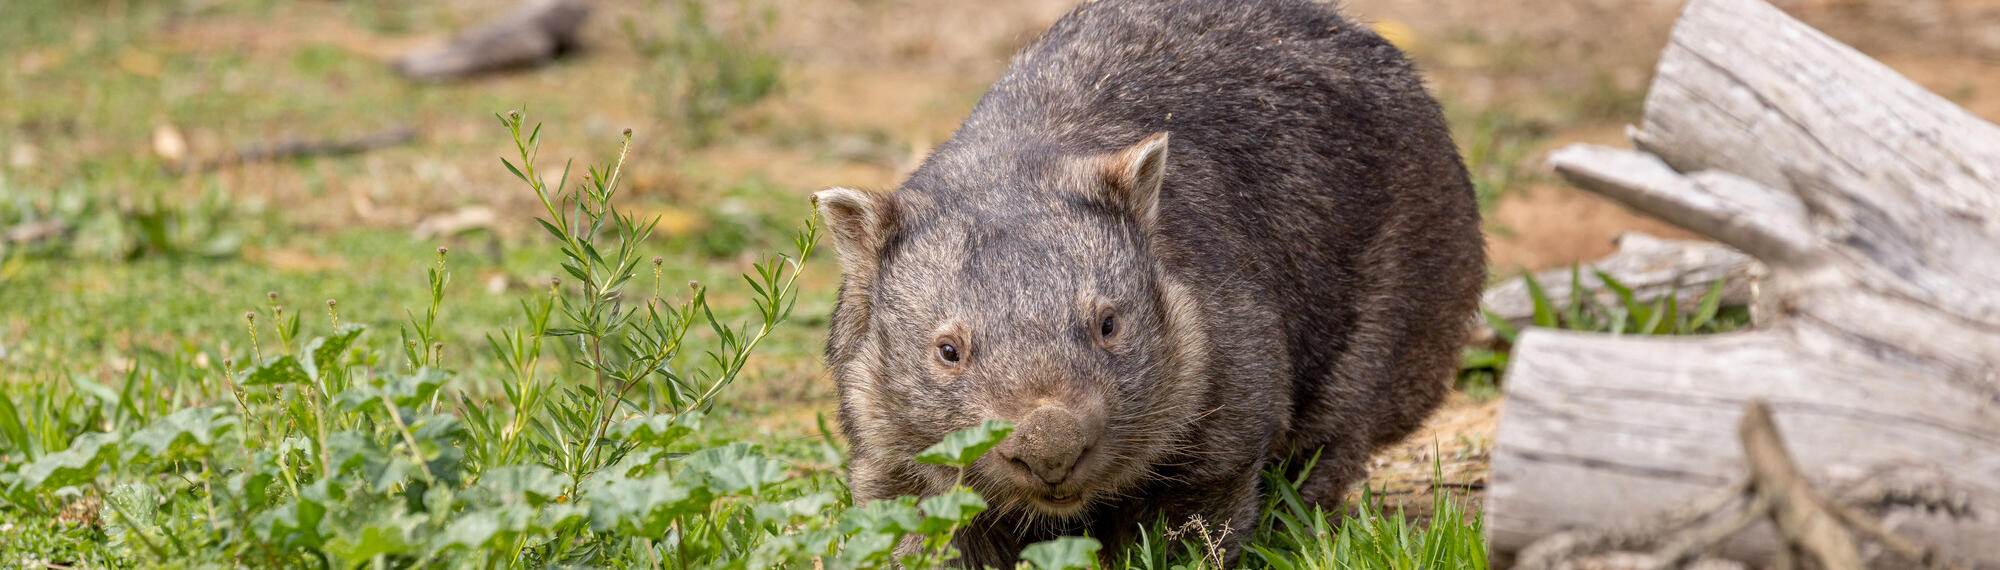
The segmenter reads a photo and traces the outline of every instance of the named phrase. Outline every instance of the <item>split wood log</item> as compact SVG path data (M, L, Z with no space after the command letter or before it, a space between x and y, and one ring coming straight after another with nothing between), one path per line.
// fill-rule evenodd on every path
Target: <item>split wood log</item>
M1635 301L1648 304L1672 294L1680 307L1694 307L1717 281L1724 283L1720 298L1721 307L1746 307L1751 303L1754 286L1765 269L1751 257L1727 246L1708 241L1665 239L1639 232L1626 232L1615 238L1616 252L1602 259L1576 266L1574 276L1571 268L1553 268L1533 275L1549 300L1561 304L1572 298L1572 278L1591 297L1607 307L1621 304L1614 291L1605 286L1597 272L1603 272L1631 290ZM1533 323L1534 303L1525 278L1517 277L1484 290L1481 308L1519 328ZM1475 345L1491 343L1491 332L1483 318L1476 317Z
M396 62L396 69L410 78L431 81L455 80L489 72L542 65L581 46L579 34L591 8L584 0L526 0L513 10L460 35L445 46L408 55Z
M1945 562L1973 568L2000 568L2000 130L1759 0L1691 0L1671 35L1633 140L1639 151L1576 145L1551 156L1557 172L1571 182L1741 250L1769 267L1756 293L1754 331L1704 337L1636 338L1537 330L1525 333L1513 350L1485 514L1492 547L1502 561L1543 535L1642 519L1725 487L1745 466L1730 426L1747 401L1768 400L1804 475L1820 488L1844 488L1889 473L1910 473L1908 500L1889 500L1879 513L1886 530L1932 548ZM1723 543L1719 554L1760 564L1775 555L1770 524L1759 524ZM1893 556L1873 556L1874 567L1901 566Z

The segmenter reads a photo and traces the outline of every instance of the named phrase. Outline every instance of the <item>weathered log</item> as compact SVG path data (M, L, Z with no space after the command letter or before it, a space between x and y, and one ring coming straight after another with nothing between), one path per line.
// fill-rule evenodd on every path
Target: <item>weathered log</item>
M579 32L591 8L582 0L527 0L513 10L462 34L444 46L411 54L398 61L395 66L398 71L414 79L434 81L460 79L484 73L544 64L580 46Z
M2000 282L2000 130L1759 0L1691 0L1673 31L1633 139L1640 152L1580 145L1551 156L1558 173L1578 185L1751 254L1770 269L1757 290L1756 330L1701 338L1619 337L1537 330L1524 333L1512 356L1485 514L1493 549L1502 560L1539 537L1571 529L1617 527L1714 492L1746 468L1730 427L1747 401L1767 400L1804 474L1819 489L1845 489L1894 474L1909 492L1885 494L1878 513L1888 531L1932 548L1943 560L1975 568L2000 568ZM1771 558L1774 541L1766 523L1726 540L1720 554L1758 564ZM1892 556L1876 555L1877 568L1906 565Z

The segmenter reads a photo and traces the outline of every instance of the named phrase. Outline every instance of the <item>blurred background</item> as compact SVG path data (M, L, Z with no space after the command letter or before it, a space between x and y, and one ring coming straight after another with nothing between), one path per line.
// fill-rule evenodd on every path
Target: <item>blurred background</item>
M556 58L447 80L406 76L395 64L520 10L512 0L3 0L0 15L0 381L29 382L78 377L111 383L138 367L212 375L222 358L247 353L242 313L278 301L317 314L327 299L339 299L342 318L393 328L427 301L425 276L440 246L450 248L446 358L462 370L490 369L482 335L516 319L519 299L557 274L558 254L530 218L542 211L533 194L495 160L516 150L493 114L519 108L543 127L542 169L553 173L569 157L581 167L615 158L623 128L634 130L621 205L662 221L653 243L669 287L693 278L719 287L710 297L724 311L748 303L736 276L787 241L809 213L806 193L832 184L888 189L953 130L1014 51L1075 5L1074 0L964 1L922 0L595 0ZM1546 151L1571 142L1622 144L1624 126L1638 119L1654 62L1681 2L1672 0L1348 0L1344 9L1413 55L1444 105L1480 193L1496 278L1602 257L1620 231L1693 236L1562 185L1541 166ZM1779 6L1989 120L2000 119L2000 0L1780 0ZM839 271L823 255L810 266L794 324L779 330L728 405L746 418L742 430L810 438L835 399L818 354ZM1377 482L1444 464L1447 478L1478 481L1500 401L1462 395L1409 447L1379 460Z

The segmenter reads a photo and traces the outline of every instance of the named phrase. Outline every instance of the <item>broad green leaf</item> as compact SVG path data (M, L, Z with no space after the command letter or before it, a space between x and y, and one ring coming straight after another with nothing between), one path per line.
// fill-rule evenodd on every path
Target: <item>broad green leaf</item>
M321 479L302 488L298 496L284 504L258 514L252 521L251 530L260 539L280 545L292 545L314 548L324 544L327 537L322 533L321 523L326 517L329 505L337 504L344 492L342 488L332 484L335 479Z
M387 460L387 452L365 433L357 430L348 430L333 433L327 438L325 446L332 470L339 473L368 469L372 466L381 464Z
M953 526L967 522L974 516L988 509L988 505L975 490L962 489L923 499L919 504L926 517L922 524L924 528L920 529L924 534L935 534L945 532Z
M1023 549L1020 558L1038 570L1080 570L1094 567L1097 562L1096 554L1102 547L1100 542L1093 538L1085 537L1066 536L1053 540L1032 544Z
M840 561L831 557L840 537L832 529L814 528L799 532L771 535L751 553L744 568L789 568L814 567L812 562L816 557L824 564L836 569L842 568Z
M296 358L288 355L276 359L257 367L251 371L243 382L244 386L253 386L274 385L309 382L312 378Z
M225 434L236 427L241 422L227 407L213 407L184 409L157 420L126 438L123 447L123 459L128 462L141 458L164 460L198 456L212 446Z
M278 483L279 479L274 470L261 467L253 471L238 472L229 476L225 483L225 488L232 494L243 499L247 503L253 505L265 505L271 497L272 486ZM260 452L258 461L263 464L272 455L267 452Z
M430 401L439 388L450 379L452 372L428 367L423 367L412 373L392 375L384 377L381 388L398 406L406 408L417 408L421 405Z
M304 345L301 352L311 356L300 363L310 377L323 380L323 374L338 364L339 359L365 330L364 326L356 324L342 325L334 335L315 338Z
M918 462L962 468L968 465L1007 437L1015 429L1012 423L1002 420L986 420L983 424L948 434L942 441L924 450L915 457Z
M366 414L373 413L386 413L381 394L381 390L375 386L363 384L351 387L338 393L333 396L333 403L341 410Z
M465 428L459 417L447 414L430 414L416 417L409 425L419 448L421 459L426 463L429 473L445 484L455 486L460 484L460 475L463 471Z
M834 505L838 503L838 498L834 494L821 492L807 495L779 503L760 503L752 505L752 510L755 520L761 524L782 526L799 519L823 516Z
M897 535L888 533L864 532L849 537L839 550L829 566L835 569L862 568L880 568L889 566L889 557L896 544Z
M494 508L464 511L454 514L452 521L436 539L439 547L463 546L469 549L498 549L511 546L513 539L523 534L539 532L549 527L542 524L544 518L533 508L517 504L505 504Z
M347 562L349 566L363 562L380 555L412 553L415 545L414 530L424 522L421 517L399 512L390 515L378 517L350 531L339 532L325 543L324 548L327 553Z
M511 506L503 506L496 509L489 509L456 513L453 520L445 529L439 539L440 546L461 546L471 549L486 549L490 541L503 530L503 525L513 522L511 518L503 519L511 511L516 509Z
M54 489L94 479L103 461L113 455L117 449L118 435L114 433L92 432L77 436L69 448L61 452L44 455L39 459L22 467L18 473L23 488L29 491L40 489Z
M701 474L711 491L719 495L733 495L748 492L753 493L763 486L783 481L786 477L784 463L764 457L759 449L751 444L739 442L727 446L702 450L686 457L683 463L684 473Z
M622 479L595 488L585 497L589 502L592 528L599 532L616 532L652 536L663 536L676 518L702 514L713 499L707 488L688 484L665 474L641 479Z
M700 429L702 416L697 410L679 414L659 414L625 420L612 424L607 431L607 437L614 440L627 441L650 447L659 448L665 447Z
M922 518L916 506L915 497L904 496L893 499L876 500L850 508L842 513L839 528L845 533L874 533L905 534L917 532L921 527Z
M566 478L542 465L513 465L488 469L480 478L478 487L492 494L491 499L501 504L520 502L533 506L540 506L555 500L563 493Z
M72 377L72 383L79 392L89 395L107 409L119 407L121 399L116 391L100 383L91 380L81 375Z

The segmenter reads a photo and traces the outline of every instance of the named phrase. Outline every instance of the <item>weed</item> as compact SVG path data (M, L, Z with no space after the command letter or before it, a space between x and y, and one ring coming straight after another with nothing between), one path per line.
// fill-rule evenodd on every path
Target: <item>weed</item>
M738 375L761 340L790 315L799 270L818 237L813 223L794 239L795 254L774 257L748 279L760 321L752 331L716 319L699 285L681 302L631 293L648 227L614 206L621 161L590 170L579 184L565 174L550 186L535 168L538 129L523 136L518 113L502 117L521 155L506 166L532 187L547 209L541 224L558 243L572 287L556 285L522 303L525 325L490 338L489 347L511 375L503 407L476 400L456 385L444 362L438 315L451 272L442 247L428 272L429 296L403 329L404 362L385 360L363 337L368 327L339 321L338 303L327 303L325 336L305 340L302 311L287 311L274 291L266 309L245 314L250 353L224 360L221 374L169 379L134 367L119 390L79 377L69 384L12 384L0 402L0 450L8 457L0 486L6 509L31 521L63 521L74 496L93 497L104 538L80 542L75 556L56 548L23 545L57 563L97 559L108 565L222 563L430 566L455 557L465 564L609 563L672 555L703 561L741 560L753 545L742 540L749 527L713 521L746 520L743 497L795 495L783 464L755 445L733 442L705 448L693 436L718 393ZM578 366L594 383L558 383L541 367L543 339L575 342ZM686 333L700 318L716 341L704 362L682 357Z
M190 204L167 199L156 194L129 200L117 200L72 188L59 192L18 191L0 179L0 247L0 261L16 255L50 258L81 256L112 260L128 260L151 255L174 259L234 257L242 248L243 208L227 195L212 189Z
M1580 265L1571 267L1569 297L1559 302L1551 298L1532 274L1523 274L1533 307L1532 325L1537 327L1605 333L1615 335L1687 335L1720 333L1740 329L1749 323L1748 310L1741 307L1725 307L1720 303L1725 280L1714 281L1690 311L1680 307L1677 293L1662 295L1650 303L1639 301L1633 290L1610 274L1592 270L1615 301L1608 303L1583 282ZM1467 347L1457 377L1458 388L1480 401L1498 396L1498 387L1509 360L1509 351L1520 333L1515 325L1489 311L1481 313L1499 341L1496 348Z

